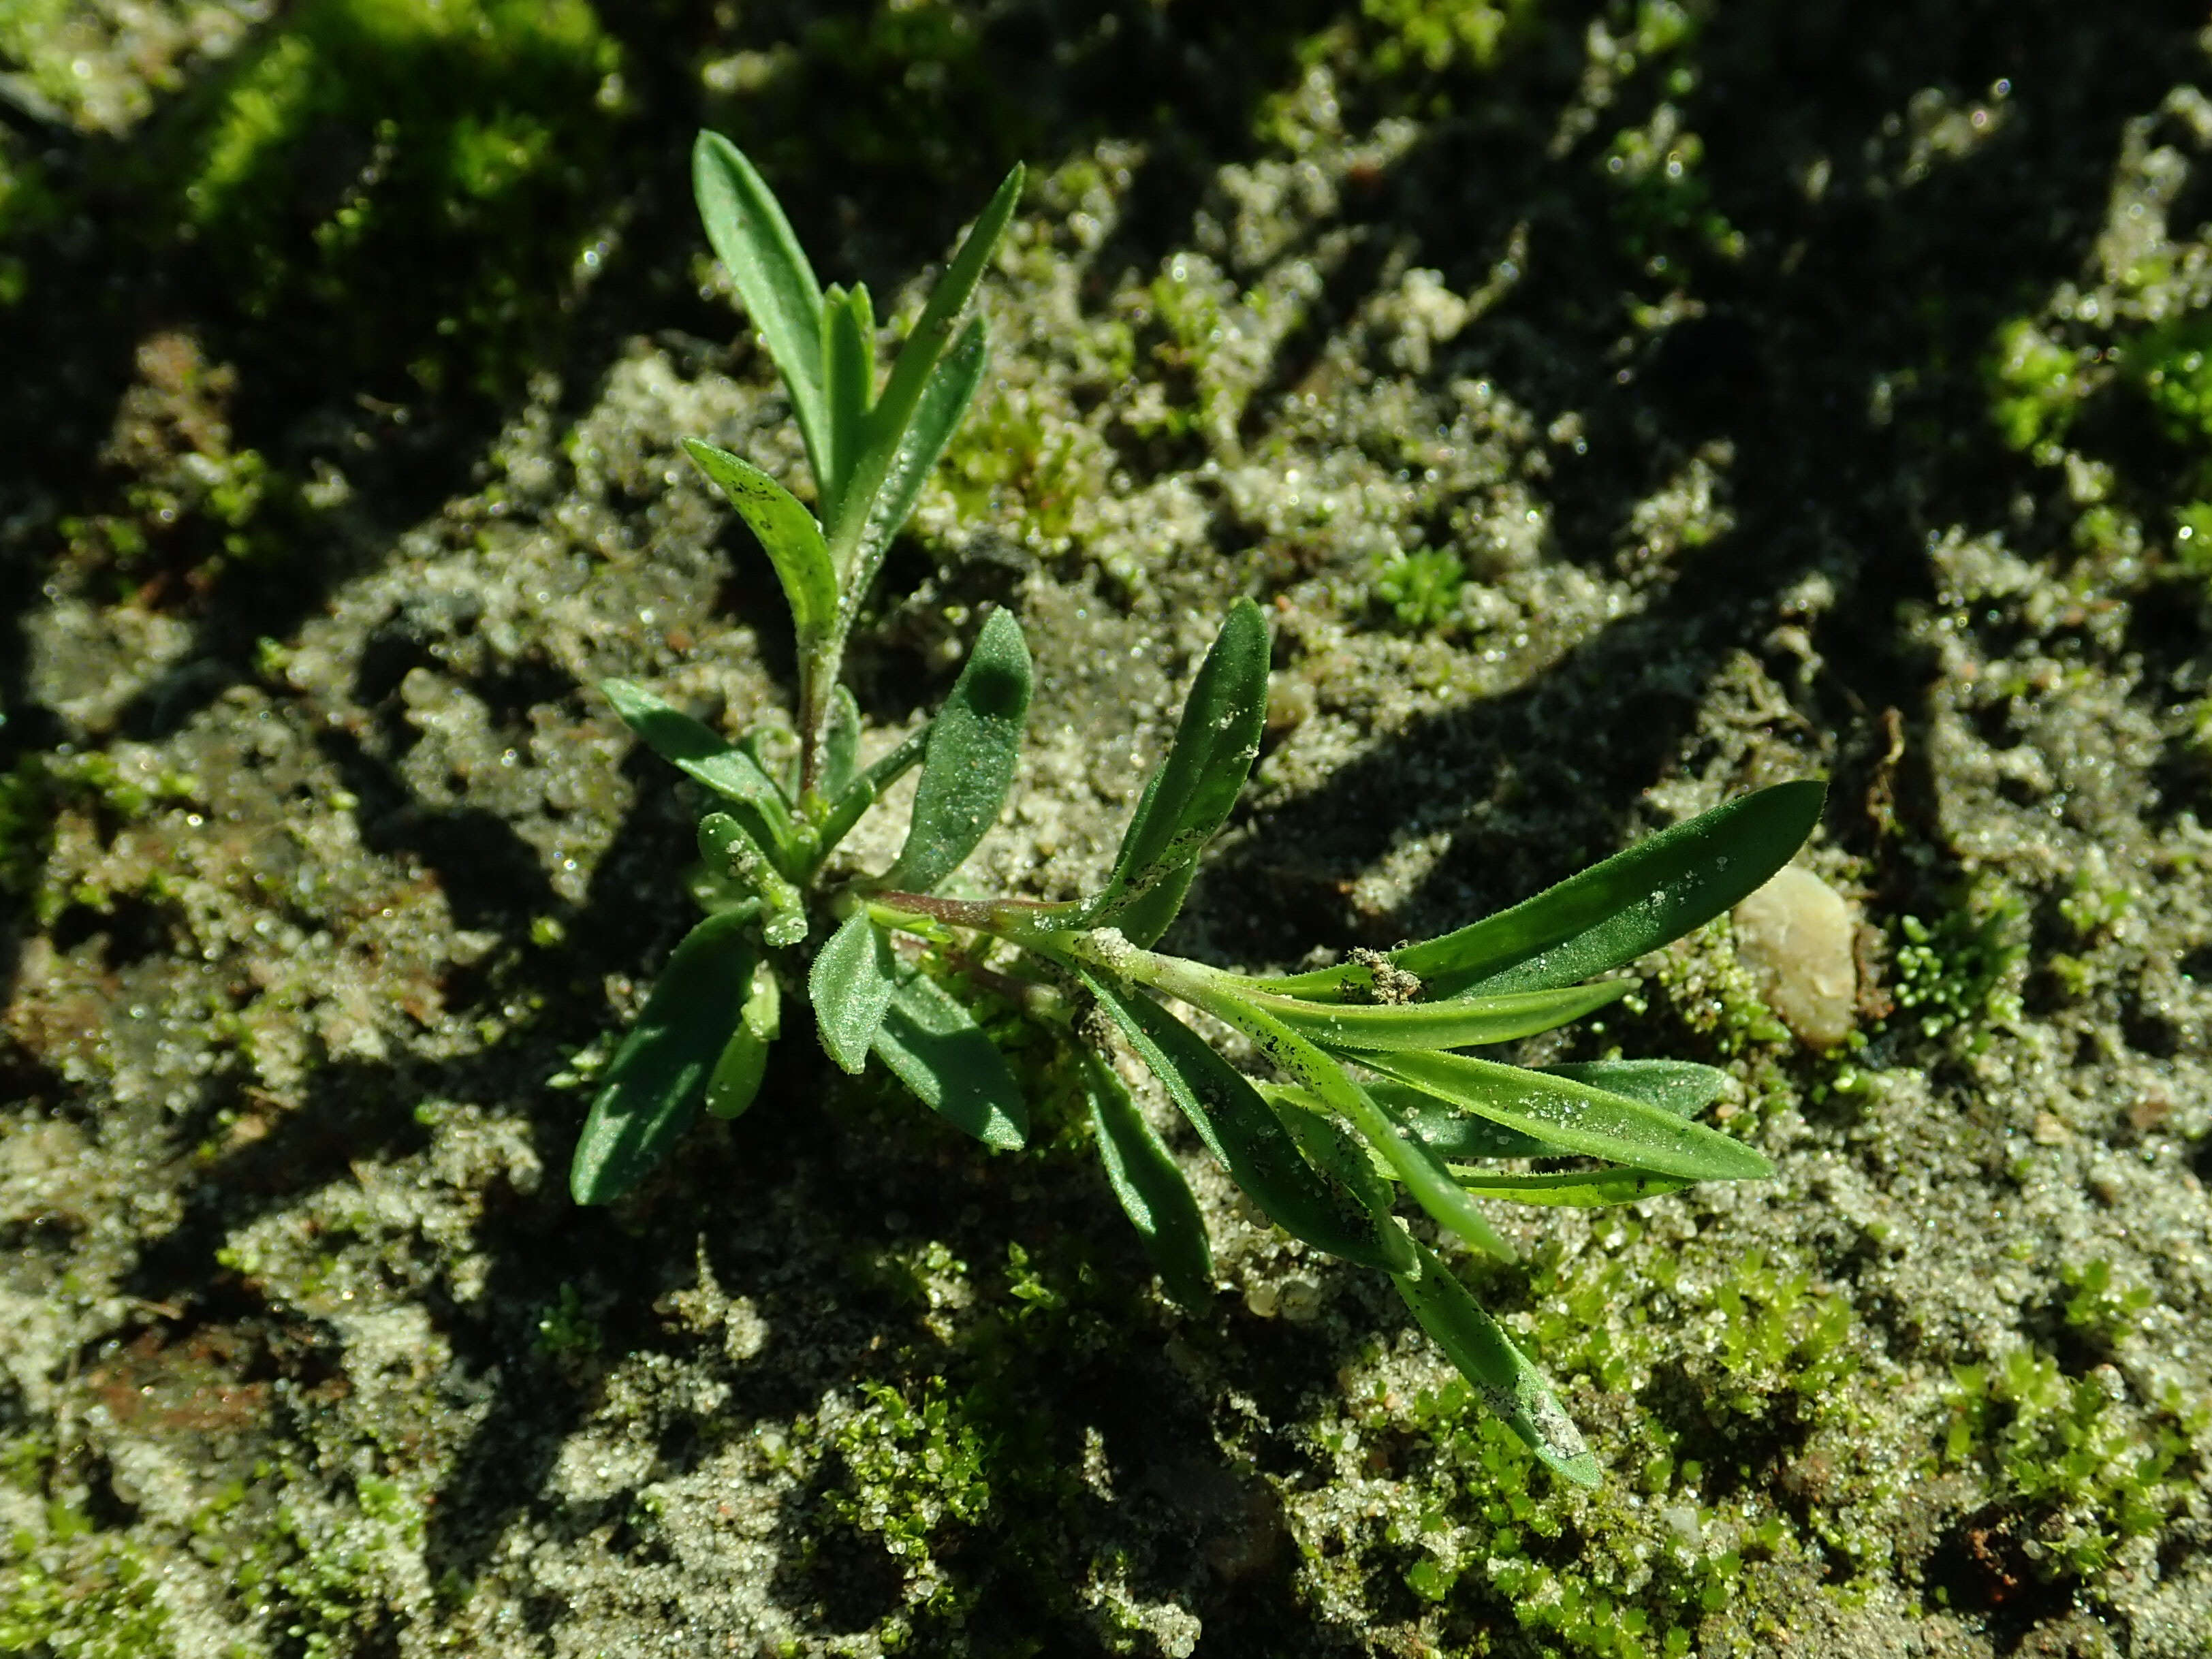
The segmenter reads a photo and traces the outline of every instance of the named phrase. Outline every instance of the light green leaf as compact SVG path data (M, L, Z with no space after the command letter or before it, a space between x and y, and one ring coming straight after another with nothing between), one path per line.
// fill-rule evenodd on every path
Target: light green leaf
M866 439L866 420L874 392L874 317L866 285L858 285L849 293L834 285L826 292L823 313L823 348L829 434L828 474L821 488L826 521L838 522L839 502Z
M1205 1306L1212 1295L1212 1267L1208 1238L1195 1200L1169 1152L1146 1121L1109 1060L1085 1048L1080 1055L1084 1088L1091 1107L1101 1159L1111 1188L1139 1235L1147 1255L1172 1298L1187 1309Z
M1554 1029L1612 1003L1632 988L1631 981L1613 980L1592 985L1486 998L1391 1005L1314 1003L1254 990L1238 990L1237 995L1324 1048L1348 1050L1447 1049L1510 1041Z
M836 573L820 528L805 507L769 475L735 455L696 440L684 439L684 447L701 470L738 508L773 563L791 611L802 650L828 636L836 622L838 592Z
M1571 1482L1588 1488L1600 1484L1601 1474L1580 1433L1559 1401L1547 1379L1521 1354L1510 1338L1433 1253L1419 1245L1419 1271L1392 1276L1417 1320L1462 1373L1488 1408L1507 1423L1544 1464Z
M891 888L919 892L929 891L964 860L995 821L1013 778L1030 693L1030 661L1020 629L1010 611L997 610L988 618L951 691L933 723L907 840L885 882Z
M922 1102L961 1130L1000 1150L1018 1150L1026 1139L1029 1113L1019 1087L1000 1052L954 994L920 972L908 972L898 981L873 1040L874 1051Z
M1660 1060L1613 1060L1555 1065L1540 1068L1548 1073L1637 1100L1684 1118L1693 1116L1717 1100L1729 1086L1729 1073L1715 1068L1690 1062Z
M951 350L940 359L914 410L903 439L888 459L880 484L870 504L848 572L848 604L857 606L869 586L884 550L909 517L923 486L973 401L988 361L988 328L980 316L963 328ZM860 511L857 499L848 498L844 511Z
M817 955L809 975L809 991L822 1042L832 1060L848 1073L860 1074L892 999L897 970L887 936L871 923L864 912L857 912L845 921Z
M720 1119L734 1119L752 1103L763 1079L769 1049L781 1032L781 989L774 969L766 960L757 960L754 964L736 1030L732 1032L709 1079L705 1097L707 1111Z
M1553 1143L1479 1115L1456 1110L1426 1091L1386 1079L1367 1079L1361 1083L1367 1093L1395 1117L1407 1122L1465 1179L1460 1165L1475 1160L1559 1157L1563 1149ZM1727 1074L1701 1065L1663 1060L1613 1060L1568 1064L1537 1069L1544 1075L1557 1076L1631 1098L1679 1116L1691 1116L1717 1098L1726 1086ZM1321 1110L1319 1100L1308 1091L1270 1088L1270 1097L1304 1097L1295 1103Z
M658 1162L695 1116L708 1085L709 1076L737 1022L757 953L747 933L753 912L741 906L703 920L682 940L663 969L643 1011L611 1060L578 1141L570 1171L571 1194L578 1204L609 1203L630 1189Z
M1546 1143L1548 1151L1591 1156L1691 1179L1758 1179L1771 1176L1771 1164L1755 1149L1700 1124L1644 1103L1566 1078L1455 1054L1376 1052L1361 1054L1358 1063Z
M862 719L851 690L841 684L833 689L825 732L820 773L820 788L824 798L836 802L854 783L857 769Z
M1386 1079L1361 1079L1361 1088L1395 1119L1409 1124L1439 1157L1454 1164L1477 1159L1528 1158L1560 1156L1559 1147L1476 1115L1456 1112L1425 1091ZM1314 1091L1298 1085L1266 1085L1261 1088L1271 1101L1303 1109L1309 1113L1326 1113L1328 1109ZM1374 1155L1383 1175L1395 1180L1397 1172L1377 1152Z
M820 319L823 305L819 284L777 201L749 160L726 137L703 131L696 140L693 155L694 194L708 240L734 283L743 303L782 375L817 480L823 477L826 424L821 372Z
M738 1118L753 1103L763 1079L770 1043L741 1024L729 1036L708 1082L703 1101L709 1115L722 1120Z
M1362 1265L1389 1268L1397 1256L1397 1240L1378 1237L1372 1218L1355 1200L1334 1189L1306 1161L1280 1119L1246 1079L1199 1037L1155 1003L1070 959L1063 965L1095 996L1200 1135L1218 1163L1274 1223L1308 1243Z
M1806 779L1760 790L1658 834L1516 906L1453 933L1390 953L1394 965L1420 978L1429 996L1490 995L1566 985L1626 963L1685 934L1742 900L1785 864L1817 823L1826 785ZM1347 965L1265 981L1272 990L1319 1000L1355 993L1373 983L1366 966Z
M1613 1206L1678 1192L1695 1183L1687 1178L1616 1166L1595 1170L1533 1174L1512 1174L1453 1165L1454 1174L1462 1188L1474 1196L1534 1205L1585 1207Z
M1130 920L1133 906L1152 890L1187 872L1231 811L1257 750L1265 722L1270 645L1266 625L1257 605L1246 598L1232 605L1188 695L1175 739L1149 781L1127 830L1106 889L1083 907L1091 926ZM1147 945L1172 921L1173 908L1148 909L1144 926L1149 939L1123 932L1134 944Z

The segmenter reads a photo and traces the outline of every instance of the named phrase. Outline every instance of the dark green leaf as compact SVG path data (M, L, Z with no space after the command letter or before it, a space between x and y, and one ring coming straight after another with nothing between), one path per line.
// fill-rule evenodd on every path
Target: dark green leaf
M874 1050L921 1101L961 1130L1000 1150L1017 1150L1025 1142L1029 1114L1019 1087L1000 1053L958 998L923 974L910 971L899 980L873 1041Z
M1409 1124L1394 1117L1330 1057L1272 1016L1224 988L1204 997L1206 1010L1251 1038L1257 1051L1273 1065L1298 1079L1331 1109L1346 1119L1388 1163L1410 1194L1433 1218L1480 1249L1508 1261L1516 1255L1455 1181L1443 1161Z
M747 933L752 913L741 908L707 918L690 931L666 963L641 1014L615 1055L580 1137L569 1174L572 1195L579 1204L606 1203L629 1191L665 1153L696 1114L714 1066L737 1022L757 955Z
M820 479L826 430L821 373L820 323L822 296L817 281L778 203L750 162L726 137L703 131L695 143L693 160L695 197L709 242L732 279L743 303L785 380L804 441Z
M1764 788L1658 834L1521 903L1458 931L1392 953L1394 965L1419 977L1431 997L1495 994L1566 985L1626 963L1705 923L1747 896L1787 862L1817 823L1826 785L1808 779ZM1342 995L1372 984L1370 969L1351 964L1265 982L1273 991L1317 999Z
M1451 1054L1376 1053L1361 1054L1359 1063L1546 1143L1548 1151L1596 1157L1691 1179L1758 1179L1771 1176L1771 1166L1756 1150L1706 1127L1623 1095L1611 1093L1569 1079Z
M791 611L802 650L828 636L836 624L838 599L837 579L820 528L806 507L769 475L735 455L696 440L685 439L683 445L695 463L739 511L773 563Z
M825 520L835 524L840 515L838 502L866 440L866 419L874 392L874 318L866 285L857 285L849 294L835 285L826 293L823 313L823 347L829 441L828 475L822 486Z
M1547 1378L1522 1355L1510 1338L1433 1253L1419 1246L1419 1272L1392 1275L1409 1308L1488 1407L1514 1429L1542 1462L1571 1483L1588 1487L1598 1485L1601 1472L1576 1426L1559 1403Z
M820 770L820 789L824 797L835 803L853 786L856 773L862 719L851 691L841 684L832 690Z
M1257 605L1246 598L1233 605L1201 665L1186 701L1175 739L1147 785L1124 836L1107 887L1084 908L1093 925L1114 922L1153 888L1187 871L1226 819L1244 782L1264 729L1270 646L1266 625ZM1171 912L1146 919L1154 938L1173 920Z
M1167 931L1180 911L1198 872L1199 862L1195 858L1157 880L1148 890L1129 900L1112 918L1112 922L1130 943L1143 948L1153 945Z
M1238 993L1243 998L1323 1047L1351 1050L1446 1049L1506 1042L1553 1030L1612 1003L1631 988L1632 981L1614 980L1591 985L1494 997L1393 1005L1308 1002L1255 990Z
M1261 1093L1272 1104L1286 1095L1304 1096L1308 1109L1280 1113L1281 1120L1304 1152L1315 1166L1340 1182L1369 1212L1394 1271L1408 1271L1415 1263L1410 1236L1395 1215L1395 1195L1389 1181L1393 1172L1379 1156L1306 1091L1263 1085Z
M1410 1123L1441 1157L1455 1165L1477 1160L1556 1157L1562 1150L1553 1143L1481 1116L1457 1111L1427 1091L1388 1079L1364 1080L1366 1092L1395 1115ZM1680 1116L1690 1116L1717 1098L1726 1085L1726 1074L1705 1066L1663 1060L1613 1060L1567 1064L1538 1069L1544 1073L1628 1097Z
M1087 1049L1081 1051L1084 1087L1091 1107L1102 1163L1113 1191L1138 1233L1147 1255L1171 1297L1183 1306L1196 1310L1212 1298L1212 1269L1209 1243L1197 1205L1172 1157L1146 1120L1110 1061Z
M896 964L887 936L870 922L865 912L857 912L845 921L816 957L809 975L809 990L823 1046L835 1062L848 1073L860 1074L891 1000L896 981Z
M1246 1079L1199 1037L1152 1000L1071 961L1064 965L1093 994L1199 1133L1217 1160L1272 1220L1308 1243L1364 1266L1389 1267L1394 1252L1377 1235L1372 1219L1351 1195L1339 1193L1307 1163L1279 1118Z
M882 554L911 514L923 486L973 400L988 361L988 331L983 318L973 319L939 362L914 410L903 439L887 462L848 570L848 601L856 606L864 596ZM848 498L843 511L859 512L859 501Z
M1030 661L1020 629L1010 611L997 610L988 618L950 695L933 722L906 843L885 879L890 887L927 893L963 861L996 820L1014 775L1030 691Z

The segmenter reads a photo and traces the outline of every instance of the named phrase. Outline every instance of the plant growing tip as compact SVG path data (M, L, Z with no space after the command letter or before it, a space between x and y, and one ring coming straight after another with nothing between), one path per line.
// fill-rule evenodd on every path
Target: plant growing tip
M1485 1400L1562 1480L1592 1485L1598 1467L1547 1382L1405 1221L1401 1200L1480 1252L1513 1257L1486 1205L1607 1206L1771 1171L1758 1151L1696 1121L1726 1085L1723 1073L1677 1061L1610 1060L1531 1069L1462 1052L1518 1040L1582 1018L1627 993L1617 969L1731 906L1785 862L1817 820L1822 787L1809 781L1763 790L1662 833L1506 911L1439 937L1309 974L1253 977L1158 952L1212 842L1233 811L1264 730L1271 641L1259 606L1237 599L1197 669L1171 743L1147 781L1099 890L1071 902L950 895L1014 787L1033 675L1028 647L1011 611L988 614L939 713L864 765L862 710L838 678L847 637L887 548L975 393L988 356L983 319L963 319L1019 199L1016 167L961 241L878 386L877 321L865 288L821 287L766 183L726 138L701 135L693 173L707 234L785 382L814 476L819 516L751 462L698 441L686 451L744 518L775 568L794 619L799 684L796 775L753 734L737 744L638 684L609 680L606 695L637 736L716 799L700 823L698 890L713 912L684 938L607 1070L579 1141L570 1180L579 1202L610 1202L632 1189L700 1112L732 1119L755 1107L782 1025L781 988L803 981L823 1050L848 1074L878 1062L932 1113L997 1152L1018 1150L1029 1134L1029 1098L992 1032L1021 1018L1067 1052L1057 1071L1083 1098L1105 1179L1170 1297L1194 1311L1212 1298L1213 1265L1202 1215L1178 1164L1122 1079L1116 1055L1148 1071L1200 1144L1269 1221L1308 1246L1389 1275L1417 1321ZM882 874L834 876L843 839L904 773L921 769L902 848ZM1189 1003L1238 1035L1273 1078L1255 1083L1172 1009ZM1512 1168L1529 1158L1577 1161L1572 1169Z

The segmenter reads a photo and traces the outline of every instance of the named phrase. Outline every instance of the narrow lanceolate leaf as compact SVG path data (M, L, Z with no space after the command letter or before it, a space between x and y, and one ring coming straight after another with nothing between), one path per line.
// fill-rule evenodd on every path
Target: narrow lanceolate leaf
M994 1148L1014 1151L1024 1144L1028 1126L1027 1109L1019 1087L999 1051L956 995L925 975L910 970L898 981L873 1040L874 1050L921 1102L959 1128Z
M1385 1079L1364 1080L1365 1091L1395 1116L1411 1124L1438 1154L1455 1167L1478 1160L1558 1157L1560 1147L1539 1137L1455 1108L1425 1091ZM1678 1116L1691 1116L1717 1098L1726 1086L1727 1074L1701 1065L1663 1060L1616 1060L1565 1064L1538 1069L1545 1075L1559 1077L1632 1099Z
M1408 1123L1394 1118L1331 1058L1264 1011L1226 993L1206 1000L1207 1011L1243 1032L1270 1062L1300 1080L1329 1108L1346 1119L1385 1159L1414 1199L1431 1217L1480 1249L1510 1262L1517 1255L1455 1180L1443 1161Z
M1760 790L1658 834L1514 907L1451 933L1391 953L1394 965L1420 978L1429 996L1489 995L1566 985L1624 964L1699 927L1755 890L1793 855L1818 821L1825 785L1806 779ZM1349 964L1267 981L1271 990L1322 1000L1361 991L1373 982L1369 968Z
M744 305L787 383L800 430L818 479L822 476L826 422L820 368L821 291L811 268L776 199L748 159L725 137L703 131L696 139L692 157L695 195L708 240L733 281Z
M1409 1124L1438 1156L1455 1166L1476 1160L1556 1157L1559 1149L1543 1141L1474 1115L1456 1111L1426 1092L1387 1079L1363 1078L1360 1086L1395 1120ZM1328 1110L1317 1094L1299 1085L1268 1085L1262 1090L1271 1100L1316 1114ZM1376 1152L1377 1165L1387 1177L1395 1178L1395 1170Z
M1596 1462L1544 1376L1522 1355L1508 1336L1433 1253L1419 1246L1419 1272L1392 1275L1415 1317L1489 1407L1515 1431L1544 1464L1573 1484L1595 1487L1601 1478Z
M720 795L756 807L787 830L788 813L781 792L769 775L750 755L728 743L710 728L635 683L609 678L600 687L625 723L657 754Z
M1613 1206L1674 1193L1693 1184L1688 1178L1620 1167L1588 1171L1532 1174L1513 1174L1454 1166L1454 1174L1462 1188L1474 1196L1534 1205L1586 1207Z
M964 860L997 818L1013 777L1030 692L1030 661L1020 629L1011 613L999 609L988 617L951 692L933 722L907 840L885 882L893 888L927 893Z
M792 612L801 648L827 637L836 623L838 599L836 576L820 527L805 506L768 474L737 456L696 440L685 439L683 445L695 463L736 507L770 558Z
M884 550L911 514L923 486L974 399L988 360L988 329L979 316L964 327L951 349L940 359L914 410L902 439L886 463L882 480L865 509L866 516L846 570L848 606L859 606ZM864 510L855 490L846 495L842 511L859 513Z
M1152 888L1188 870L1227 817L1245 781L1264 728L1270 646L1266 625L1257 605L1247 598L1234 604L1192 684L1173 744L1147 784L1121 845L1107 887L1084 908L1092 924L1114 923ZM1172 917L1151 917L1161 931Z
M1242 998L1324 1048L1351 1050L1448 1049L1510 1041L1543 1032L1569 1023L1614 1001L1631 988L1631 981L1615 980L1591 985L1494 997L1395 1005L1315 1003L1258 992L1238 992Z
M1692 1117L1717 1101L1728 1088L1729 1074L1718 1069L1690 1062L1660 1060L1616 1060L1559 1064L1541 1068L1545 1073L1639 1101L1681 1117Z
M1592 1156L1690 1179L1759 1179L1771 1176L1771 1164L1755 1149L1700 1124L1624 1095L1614 1094L1572 1079L1455 1054L1372 1052L1360 1056L1361 1064L1494 1121L1541 1139L1550 1152Z
M1354 1199L1334 1189L1307 1163L1279 1118L1247 1079L1197 1036L1149 999L1073 962L1062 962L1098 1000L1236 1182L1277 1225L1310 1244L1360 1264L1387 1268L1393 1263L1392 1242L1379 1238L1371 1218Z
M824 520L834 524L839 520L839 502L865 440L866 417L874 395L873 315L866 288L859 284L849 294L834 285L825 295L822 316L824 388L829 438L828 473L822 483Z
M757 953L746 932L751 910L741 908L709 917L690 930L664 968L643 1011L610 1064L578 1142L570 1172L571 1194L579 1204L608 1203L630 1189L666 1152L696 1114L714 1066L737 1022Z
M847 919L817 955L809 975L809 992L823 1045L834 1061L848 1073L860 1074L891 1000L896 981L896 965L887 937L860 912Z
M1017 164L979 216L931 295L891 368L884 392L869 416L858 459L844 492L833 540L841 571L855 601L896 526L889 506L890 480L921 419L919 409L930 392L958 321L1018 201L1024 170ZM972 377L951 417L955 422L973 391ZM962 343L980 352L982 336Z
M1168 1150L1147 1122L1110 1061L1085 1048L1080 1054L1083 1084L1091 1109L1102 1163L1112 1190L1138 1233L1147 1256L1172 1298L1187 1308L1202 1307L1212 1292L1212 1268L1209 1242L1197 1204Z

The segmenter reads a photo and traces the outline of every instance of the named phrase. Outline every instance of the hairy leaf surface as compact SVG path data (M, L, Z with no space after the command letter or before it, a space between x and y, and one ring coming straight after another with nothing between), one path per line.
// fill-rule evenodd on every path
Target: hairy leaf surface
M994 1147L1015 1151L1025 1142L1028 1127L1027 1106L1018 1085L998 1050L963 1004L951 993L921 973L909 970L898 980L873 1039L874 1050L923 1103L960 1129Z
M1030 660L1019 628L1011 612L998 609L987 620L949 696L932 724L906 843L885 880L891 887L927 892L965 860L998 817L1015 771L1030 692Z
M816 957L809 975L809 991L823 1045L834 1061L848 1073L860 1074L891 1000L896 981L896 964L887 936L872 923L864 912L857 912L844 921Z
M827 433L821 371L820 320L823 305L819 284L776 199L751 163L726 137L703 131L694 143L693 168L695 196L708 241L732 278L743 303L783 377L817 479L822 478Z
M1212 1298L1213 1273L1209 1241L1195 1200L1169 1152L1149 1125L1110 1061L1086 1048L1080 1054L1084 1085L1097 1134L1101 1161L1111 1188L1138 1234L1149 1259L1173 1299L1187 1308L1200 1308Z

